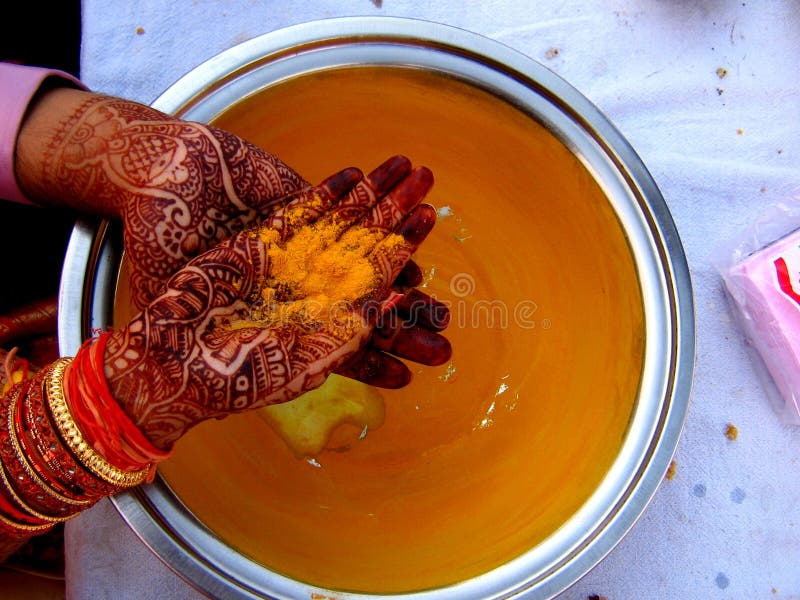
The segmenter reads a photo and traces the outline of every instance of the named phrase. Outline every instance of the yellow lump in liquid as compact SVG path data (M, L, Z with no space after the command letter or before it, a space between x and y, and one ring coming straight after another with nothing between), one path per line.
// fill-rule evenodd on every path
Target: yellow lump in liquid
M367 431L376 429L382 425L384 418L384 403L381 395L376 388L332 373L322 386L286 403L269 406L260 410L259 414L281 437L297 458L314 457L327 447L331 449L345 449L365 436Z

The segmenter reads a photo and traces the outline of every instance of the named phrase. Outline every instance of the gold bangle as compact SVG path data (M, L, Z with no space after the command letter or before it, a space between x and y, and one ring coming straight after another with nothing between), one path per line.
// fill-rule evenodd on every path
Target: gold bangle
M47 523L40 525L33 525L21 523L13 520L0 513L0 522L6 525L14 528L18 530L32 533L41 532L51 529L54 525L53 523Z
M72 358L62 358L55 362L45 375L46 402L61 437L80 461L84 465L93 473L106 482L119 487L132 487L140 484L146 480L149 472L149 467L138 471L125 471L109 463L87 443L69 411L63 389L63 379L66 367L71 363Z
M85 507L89 504L89 500L83 500L70 498L61 494L55 490L41 477L36 472L32 467L21 447L17 434L14 422L14 409L17 407L19 398L19 389L9 400L8 426L9 436L12 448L18 459L18 461L29 478L45 493L60 502L78 507Z

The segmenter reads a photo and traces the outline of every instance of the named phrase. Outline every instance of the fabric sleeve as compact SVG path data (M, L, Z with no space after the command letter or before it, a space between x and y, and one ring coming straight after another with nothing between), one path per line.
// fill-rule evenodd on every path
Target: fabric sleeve
M86 89L80 81L65 72L45 68L25 66L11 63L0 62L0 135L0 198L20 203L32 204L19 187L15 173L15 150L17 136L30 102L45 81L51 79L59 80L55 84Z

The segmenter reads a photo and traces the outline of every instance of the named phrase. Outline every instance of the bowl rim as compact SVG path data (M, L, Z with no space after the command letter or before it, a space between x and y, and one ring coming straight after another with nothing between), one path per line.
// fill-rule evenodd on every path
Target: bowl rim
M695 345L694 307L689 269L678 232L657 185L638 155L616 127L581 93L543 65L500 42L445 24L398 17L342 17L298 24L258 36L214 56L179 79L151 104L155 109L200 121L211 116L198 108L209 95L238 93L237 86L249 73L279 65L271 81L287 76L280 69L305 56L335 48L348 61L347 47L370 48L379 60L404 47L432 50L464 62L464 70L472 62L517 90L521 86L541 100L546 119L552 118L564 143L572 143L574 132L581 130L587 141L577 143L574 152L602 152L615 174L605 183L624 196L630 206L616 206L629 226L645 228L649 234L633 241L641 245L642 261L658 263L658 274L646 272L647 284L659 288L643 298L647 315L647 360L658 363L645 384L660 397L635 409L645 428L637 434L650 440L645 449L639 445L626 460L637 469L621 474L604 496L608 503L572 516L573 526L585 518L595 523L591 536L574 533L557 547L563 551L557 560L531 560L528 553L484 575L447 587L392 596L401 598L550 597L568 588L589 571L623 538L651 501L672 460L687 414L694 367ZM178 575L207 594L234 598L289 597L332 594L338 597L367 598L375 595L328 590L273 574L225 545L181 504L162 479L112 498L115 507L145 544ZM74 355L84 338L111 323L112 308L107 297L109 281L114 282L121 253L119 224L84 218L76 223L66 254L59 298L59 342L62 355Z

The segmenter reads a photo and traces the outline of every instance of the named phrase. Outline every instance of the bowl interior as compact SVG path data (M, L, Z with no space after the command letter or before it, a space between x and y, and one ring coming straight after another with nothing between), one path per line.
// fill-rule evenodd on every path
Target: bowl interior
M428 199L439 211L438 224L416 258L425 271L425 290L450 304L454 319L447 333L455 348L451 362L438 368L414 367L414 382L403 390L383 392L385 423L356 442L306 460L297 460L257 412L199 426L181 441L159 472L180 502L220 540L253 561L287 577L327 589L372 593L412 592L445 586L481 575L544 543L577 514L599 487L619 455L632 420L643 375L646 340L642 286L630 241L607 191L583 159L544 123L506 100L471 83L429 70L386 65L315 70L256 89L213 116L213 124L234 132L277 155L313 183L350 164L368 170L392 154L401 153L433 170L437 182ZM128 311L123 290L118 296L116 319L123 322Z

